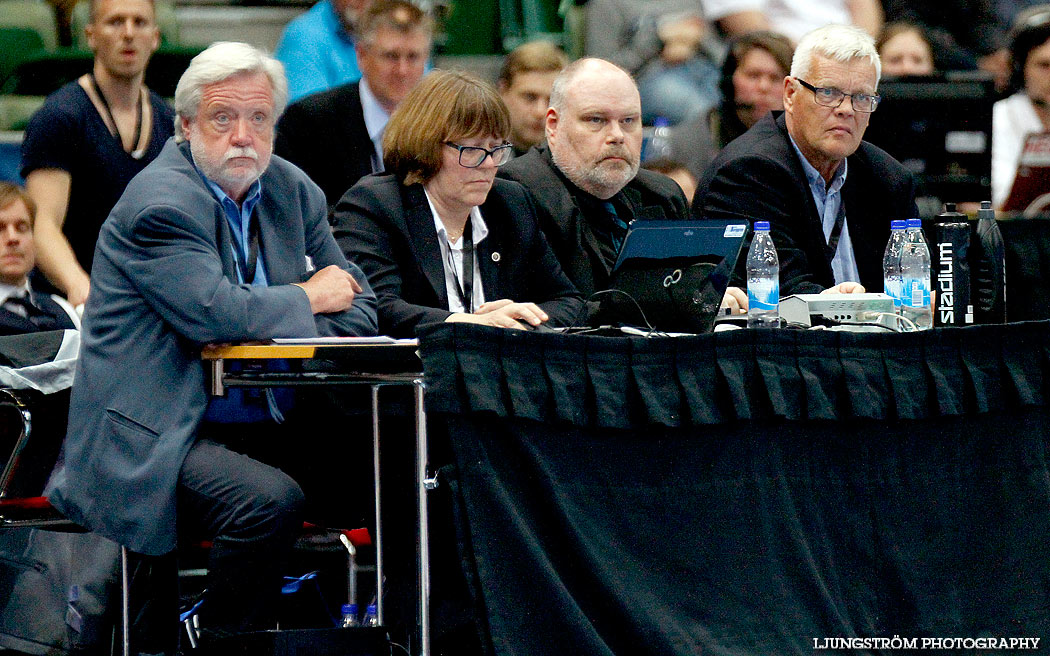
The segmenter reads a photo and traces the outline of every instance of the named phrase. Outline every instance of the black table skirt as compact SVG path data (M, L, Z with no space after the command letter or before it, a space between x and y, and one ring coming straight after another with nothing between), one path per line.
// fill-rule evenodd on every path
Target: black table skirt
M812 654L816 640L827 638L1050 637L1050 469L1047 465L1047 351L1050 323L1032 323L897 335L786 331L742 331L682 339L589 338L513 332L455 323L436 327L421 340L430 416L447 423L458 470L456 486L464 520L465 568L476 584L488 643L497 654Z

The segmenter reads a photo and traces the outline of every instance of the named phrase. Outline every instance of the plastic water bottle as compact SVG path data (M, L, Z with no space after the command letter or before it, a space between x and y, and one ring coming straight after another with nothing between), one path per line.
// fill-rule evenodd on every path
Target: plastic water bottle
M902 248L905 238L906 220L892 220L891 225L891 234L884 253L883 263L884 283L884 292L893 298L895 310L899 315L901 309L901 293L902 289L901 260Z
M653 124L653 129L652 134L644 150L643 162L663 158L671 157L670 122L666 117L655 117Z
M362 623L364 627L378 627L379 623L376 604L368 604L366 608L364 619Z
M358 619L358 608L357 604L343 604L341 610L342 614L341 627L346 628L359 627L360 623Z
M996 221L994 212L989 201L982 201L978 214L976 249L973 247L972 282L972 298L974 302L975 319L977 323L1002 323L1006 322L1005 283L1005 248L1000 230Z
M918 330L926 330L933 326L933 312L930 293L931 256L922 231L921 219L909 219L907 223L906 238L902 247L901 262L902 289L901 304L902 316L912 321Z
M752 240L746 263L748 298L748 328L779 328L779 259L770 234L770 225L768 221L756 221L754 225L755 234Z

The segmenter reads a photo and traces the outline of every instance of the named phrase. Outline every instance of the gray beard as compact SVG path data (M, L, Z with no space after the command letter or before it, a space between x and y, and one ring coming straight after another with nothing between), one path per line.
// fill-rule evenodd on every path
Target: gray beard
M627 170L614 170L604 169L599 166L584 166L562 160L554 148L549 148L555 164L571 182L581 189L600 199L605 200L613 196L637 175L639 165L638 161L631 162Z

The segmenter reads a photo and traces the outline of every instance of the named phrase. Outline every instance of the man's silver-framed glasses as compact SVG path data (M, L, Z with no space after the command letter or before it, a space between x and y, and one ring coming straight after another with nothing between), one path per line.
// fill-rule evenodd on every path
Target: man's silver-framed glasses
M840 106L846 97L850 98L853 109L859 112L870 113L875 111L881 99L879 95L860 93L848 94L834 87L816 87L799 78L795 78L801 85L813 92L817 104L828 107L835 108Z

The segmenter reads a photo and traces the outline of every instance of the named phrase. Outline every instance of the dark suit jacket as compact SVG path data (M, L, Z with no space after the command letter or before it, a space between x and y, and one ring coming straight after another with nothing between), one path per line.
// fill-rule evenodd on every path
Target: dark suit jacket
M721 219L768 220L780 262L781 295L818 292L835 285L821 222L801 164L790 141L782 111L759 120L749 131L726 146L705 172L693 201L692 212L699 217ZM883 287L882 258L889 235L890 220L917 217L913 177L901 164L879 148L863 141L857 151L848 158L847 178L842 190L847 224L862 285L869 291L881 291ZM739 259L737 284L741 284L746 257Z
M391 173L365 177L346 194L335 209L334 233L347 258L362 267L378 297L380 333L411 338L421 324L443 322L449 315L444 269L434 221L422 185L403 186ZM505 298L538 304L549 316L551 325L568 325L582 310L582 299L569 282L536 224L533 205L524 189L515 183L497 179L480 211L490 233L476 247L485 299L489 301Z
M274 148L274 152L300 167L324 192L330 212L344 193L362 177L372 173L372 156L375 150L365 127L358 82L354 82L305 97L290 105L278 124Z
M67 312L48 294L32 292L32 302L43 314L51 318L55 323L54 327L42 328L26 317L0 306L0 335L7 335L22 334L50 330L76 329L77 327Z
M586 298L596 291L609 288L610 266L601 255L597 239L574 193L584 194L567 180L553 162L546 144L534 147L526 154L511 161L499 169L498 176L522 183L535 201L540 226L569 279ZM627 222L636 219L687 219L688 210L685 198L679 186L667 176L640 169L637 175L612 199L620 206L627 208L630 216L620 216Z
M73 521L139 553L159 556L175 548L176 509L175 494L179 473L209 403L201 351L202 344L288 337L376 334L375 299L361 271L346 262L330 232L322 193L300 170L275 156L261 178L262 196L252 215L259 223L261 251L269 286L238 284L230 230L223 209L193 165L187 142L180 146L170 139L158 157L133 179L103 225L97 244L83 324L81 349L72 390L63 464L54 473L49 494L55 506ZM311 264L316 271L333 264L350 272L365 288L345 312L313 315L307 294L297 285L312 276Z

